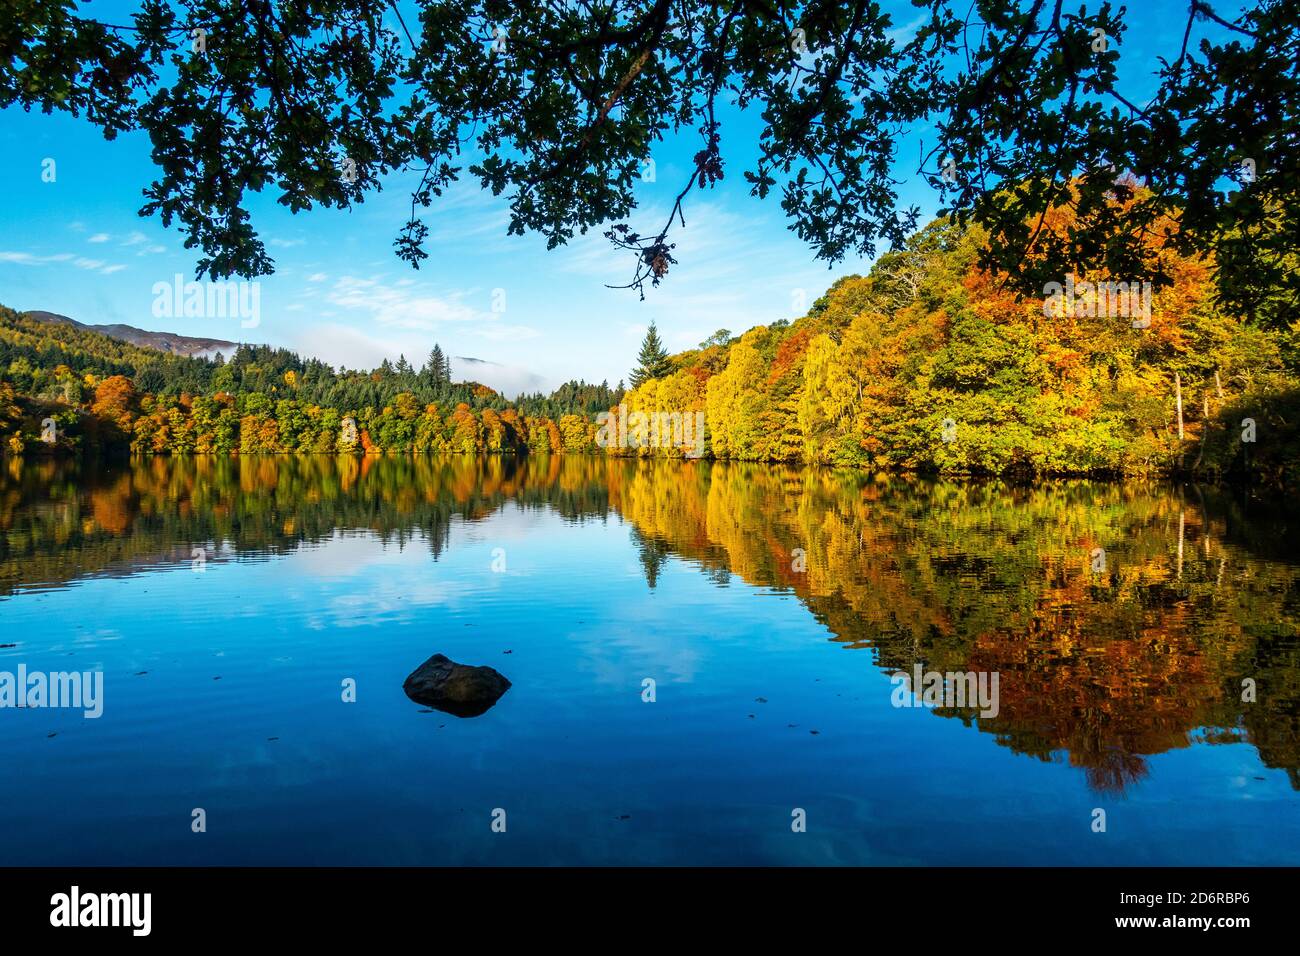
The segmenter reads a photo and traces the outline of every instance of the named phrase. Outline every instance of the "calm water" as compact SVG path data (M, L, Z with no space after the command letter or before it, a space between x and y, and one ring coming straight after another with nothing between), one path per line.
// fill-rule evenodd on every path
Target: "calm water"
M549 460L283 459L142 461L97 469L7 462L0 471L0 644L0 671L103 670L105 711L97 721L71 709L0 709L0 864L481 864L518 863L1083 864L1300 864L1300 524L1283 501L1203 488L1124 483L954 483L754 466ZM405 676L434 653L499 669L514 685L485 715L464 720L414 703L401 690ZM999 673L999 713L893 706L892 672L923 670ZM193 809L206 810L207 832L191 832ZM794 809L806 811L807 832L792 832ZM1106 833L1092 832L1095 808L1106 811ZM506 811L506 833L492 832L495 809ZM1254 680L1256 701L1242 702L1244 679Z

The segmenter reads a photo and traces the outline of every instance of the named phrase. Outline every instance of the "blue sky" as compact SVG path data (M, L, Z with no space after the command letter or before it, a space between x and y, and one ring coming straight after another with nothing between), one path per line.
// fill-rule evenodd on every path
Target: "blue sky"
M144 328L285 346L339 365L368 368L403 353L418 366L436 341L452 355L486 359L496 366L454 369L506 391L548 389L569 378L615 382L627 374L645 328L655 320L670 351L693 346L721 327L736 331L798 315L840 275L866 271L870 262L850 259L829 270L788 229L776 194L761 202L750 197L741 173L758 137L756 117L726 115L722 132L727 178L712 190L694 191L686 208L686 228L674 231L678 260L664 284L639 301L635 291L604 288L631 279L630 256L611 247L598 230L550 252L539 235L506 236L506 198L493 198L467 179L428 211L430 257L417 273L393 255L392 241L408 213L410 188L418 174L393 173L364 204L349 211L319 209L295 216L276 204L271 189L250 199L253 222L277 262L276 274L261 278L261 319L257 328L242 328L238 318L153 317L154 283L193 278L196 256L183 248L181 233L136 215L154 173L146 134L135 132L108 143L93 126L65 115L28 114L12 108L0 112L0 174L7 185L0 207L0 304L20 310L45 309L93 324L121 322ZM1130 32L1121 50L1126 81L1133 96L1151 93L1157 55L1176 56L1187 9L1185 0L1154 0L1129 13ZM655 182L639 183L634 228L658 227L686 176L700 137L692 133L655 149ZM903 205L916 203L928 214L937 206L937 194L914 173L918 152L916 140L904 143L898 167ZM133 2L83 3L84 14L117 23ZM889 2L901 31L916 25L916 13L908 4ZM51 157L57 164L56 182L42 182L42 162ZM1222 4L1218 12L1231 19L1238 5Z

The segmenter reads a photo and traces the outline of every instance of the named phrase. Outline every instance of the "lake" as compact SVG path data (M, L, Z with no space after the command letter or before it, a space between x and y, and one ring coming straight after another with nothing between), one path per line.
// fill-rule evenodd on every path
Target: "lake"
M0 644L0 672L103 672L102 715L51 707L0 708L0 754L7 770L0 814L0 865L415 864L1300 864L1300 529L1293 502L1246 490L1135 482L962 482L757 465L588 458L347 458L142 459L113 465L8 461L0 464ZM513 686L481 716L459 717L408 699L402 681L433 654L498 670ZM996 675L996 702L942 696L927 703L918 675Z

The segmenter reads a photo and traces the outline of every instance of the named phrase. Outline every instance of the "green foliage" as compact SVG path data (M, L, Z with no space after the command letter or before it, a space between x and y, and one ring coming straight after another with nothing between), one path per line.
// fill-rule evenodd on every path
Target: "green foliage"
M410 451L513 452L530 446L522 416L534 419L547 448L547 423L568 413L587 417L618 404L623 390L572 380L550 395L522 395L512 404L490 388L451 381L450 360L436 344L419 372L403 359L369 372L334 369L322 362L266 346L240 345L229 358L187 358L126 344L85 328L49 323L0 307L0 446L9 453L33 454L82 449L99 452L116 448L142 454L276 454L351 451ZM41 422L50 415L57 419L59 440L51 445L41 441ZM343 418L351 417L358 428L356 442L343 441ZM445 423L438 408L455 410ZM484 431L484 418L495 420L495 427Z
M909 128L936 131L916 171L942 190L948 210L988 231L982 264L1032 295L1070 271L1174 282L1163 257L1141 239L1177 219L1168 241L1182 254L1213 254L1219 293L1234 313L1285 328L1300 302L1300 169L1293 146L1300 94L1295 0L1247 0L1232 21L1199 0L1188 5L1184 29L1172 24L1141 107L1126 95L1118 63L1128 28L1125 7L915 0L925 11L914 34L874 3L758 4L500 2L416 0L417 18L404 19L384 0L313 0L280 6L213 0L149 0L125 23L105 24L86 17L78 0L11 0L0 8L0 105L71 113L98 126L109 139L134 129L148 132L157 173L141 213L178 223L199 257L198 272L213 277L268 274L275 267L251 222L249 194L271 190L290 211L358 204L396 168L421 171L395 251L415 267L427 257L425 211L465 174L509 202L509 233L537 232L552 248L598 225L630 258L633 288L659 283L675 260L670 235L691 192L724 179L723 126L743 107L759 120L757 136L741 147L743 181L759 200L776 194L794 232L827 262L903 247L919 213L898 207L900 144ZM661 142L684 131L697 131L701 142L669 216L646 231L629 227L641 172ZM1069 202L1079 215L1068 227L1042 214ZM189 34L195 25L211 34L201 51Z
M672 371L672 364L669 360L668 354L658 335L656 325L652 322L647 331L638 354L638 366L632 372L629 379L634 389L640 387L643 383L651 379L664 377Z
M704 453L720 459L797 462L843 468L976 474L1195 474L1289 482L1300 478L1300 395L1295 332L1231 315L1218 305L1205 261L1170 255L1174 284L1155 295L1148 327L1134 327L1127 317L1056 313L1013 294L978 265L984 234L939 219L878 262L868 275L841 279L795 322L756 327L737 337L721 331L696 350L669 358L652 326L631 391L571 381L550 395L521 396L513 404L484 386L451 382L438 348L419 372L403 359L369 372L339 370L276 348L242 346L226 361L183 359L119 343L86 329L49 325L0 309L0 441L10 454L122 448L138 454L475 453L629 453L601 438L596 417L620 406L656 421L675 415L681 424L704 416ZM655 448L639 447L634 454L685 455L696 438L684 434ZM40 442L44 418L57 419L58 442ZM154 391L137 387L145 372L154 372Z

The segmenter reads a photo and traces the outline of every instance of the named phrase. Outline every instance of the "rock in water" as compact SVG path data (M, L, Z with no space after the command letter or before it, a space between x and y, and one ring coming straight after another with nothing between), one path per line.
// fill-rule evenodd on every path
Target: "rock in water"
M480 715L492 707L511 685L509 680L489 666L471 666L455 663L442 654L435 654L408 676L403 685L404 692L414 701L460 717L471 717Z

